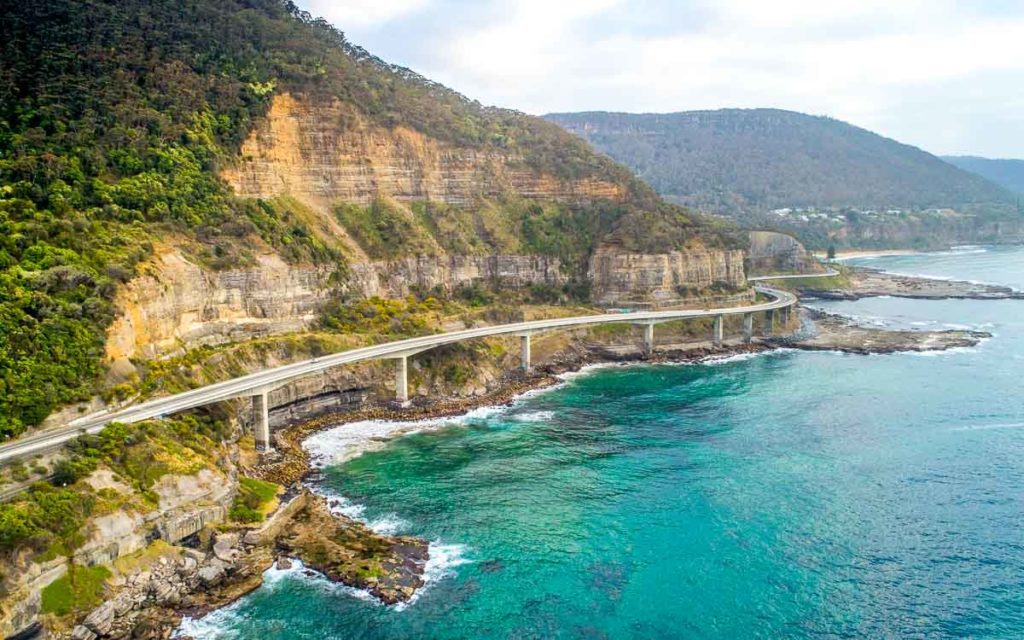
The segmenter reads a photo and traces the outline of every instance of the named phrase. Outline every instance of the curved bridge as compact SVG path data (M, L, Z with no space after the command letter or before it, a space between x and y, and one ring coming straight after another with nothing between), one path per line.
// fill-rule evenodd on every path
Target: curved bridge
M674 320L703 317L715 317L713 343L722 344L724 315L740 315L744 316L744 340L749 343L753 338L753 314L761 312L766 313L765 334L771 335L777 310L787 319L789 311L798 301L792 293L766 287L755 287L756 291L769 297L772 301L746 306L698 310L674 310L603 314L533 321L484 327L407 339L343 352L269 369L173 395L144 402L127 408L94 414L77 419L62 427L51 429L0 445L0 461L28 455L56 447L80 435L97 433L110 422L138 422L236 398L252 397L255 435L258 447L266 449L270 444L267 393L294 380L332 367L369 360L396 359L396 400L401 403L408 402L407 366L409 356L444 345L481 337L515 335L521 338L521 363L524 370L530 369L530 337L533 333L587 325L625 323L645 326L645 348L649 353L653 347L655 325Z

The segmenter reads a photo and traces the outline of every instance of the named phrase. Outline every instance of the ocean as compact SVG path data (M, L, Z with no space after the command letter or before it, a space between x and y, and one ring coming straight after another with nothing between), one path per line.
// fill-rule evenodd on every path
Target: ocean
M863 356L784 350L695 364L596 367L568 377L561 386L523 397L513 405L415 425L416 430L340 463L361 443L399 428L386 422L348 425L320 434L307 443L323 470L316 490L340 499L346 512L383 531L418 535L433 542L428 584L411 604L385 608L365 594L307 574L301 567L268 572L265 585L229 607L184 624L178 632L200 638L276 639L319 638L616 638L1024 637L1024 301L929 301L877 298L811 304L879 326L928 329L975 328L994 334L978 347L940 353ZM1024 249L975 247L940 253L853 259L853 263L900 272L1024 287Z

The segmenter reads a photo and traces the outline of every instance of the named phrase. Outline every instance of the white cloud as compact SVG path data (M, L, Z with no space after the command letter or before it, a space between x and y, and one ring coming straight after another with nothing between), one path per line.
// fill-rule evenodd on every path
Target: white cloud
M671 111L706 108L772 106L837 117L934 151L1024 156L1024 113L1014 95L1024 79L1024 8L985 13L986 4L947 0L634 0L532 0L468 3L475 8L488 7L471 22L458 19L467 5L465 0L392 0L392 12L419 10L415 18L394 21L382 29L345 28L352 39L385 58L400 54L399 61L476 99L535 113L578 110ZM421 15L433 15L432 29L421 29Z
M306 10L316 16L324 18L343 30L375 25L399 18L427 6L429 0L308 0L301 3Z

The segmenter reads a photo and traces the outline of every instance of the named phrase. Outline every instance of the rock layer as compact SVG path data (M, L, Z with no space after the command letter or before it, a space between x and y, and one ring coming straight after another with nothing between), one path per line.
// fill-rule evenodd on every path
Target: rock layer
M717 284L730 288L740 288L746 286L743 251L711 249L693 242L685 251L677 251L665 254L642 254L625 252L613 247L600 247L590 261L589 271L595 300L600 303L609 304L635 300L664 304L686 298L686 289L703 289Z
M286 93L275 96L268 114L243 144L239 161L223 174L239 195L265 198L287 193L309 202L349 202L366 204L383 195L399 201L428 200L459 205L471 204L479 197L492 197L508 193L536 199L567 201L597 198L615 199L623 196L622 186L589 178L566 181L534 171L518 155L453 146L405 128L386 129L370 123L339 100L301 101Z

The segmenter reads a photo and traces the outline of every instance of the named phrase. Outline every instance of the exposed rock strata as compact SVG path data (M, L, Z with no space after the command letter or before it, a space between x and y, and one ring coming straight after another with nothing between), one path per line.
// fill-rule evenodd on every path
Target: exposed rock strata
M180 252L166 248L159 251L147 273L134 279L120 292L117 302L119 313L108 332L106 350L108 358L115 361L133 357L156 357L181 348L243 339L256 336L301 330L307 327L331 293L328 281L334 267L300 267L289 265L275 255L260 255L258 267L214 272L188 261Z
M607 304L636 300L665 305L686 298L686 288L703 289L717 284L730 288L741 288L746 286L744 270L744 253L740 250L723 250L708 248L698 243L694 243L684 251L676 251L665 254L642 254L626 252L614 247L607 246L598 248L590 260L589 270L595 301Z
M340 101L299 101L287 93L275 96L268 114L243 144L239 161L223 175L241 196L269 198L281 194L293 195L309 203L342 201L367 204L382 195L400 201L428 200L466 206L480 197L494 197L508 192L535 199L567 201L622 198L622 186L590 178L566 181L531 170L517 155L459 147L434 140L407 128L386 129L372 124Z
M824 271L822 266L804 247L795 237L783 233L768 231L751 231L748 255L748 265L751 275L766 275L784 273L815 273Z

